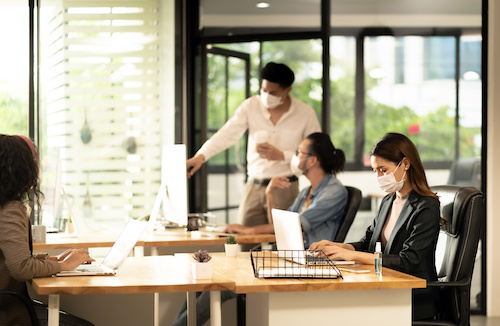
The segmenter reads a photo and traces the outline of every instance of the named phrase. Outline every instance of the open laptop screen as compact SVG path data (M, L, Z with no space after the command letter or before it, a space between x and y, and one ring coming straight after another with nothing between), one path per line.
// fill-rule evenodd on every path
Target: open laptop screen
M298 257L294 257L294 261L301 264L305 264L304 251L304 245L299 213L276 209L272 209L271 213L272 213L274 228L278 253L283 253L284 250L292 250L297 252Z
M135 220L130 220L125 227L112 247L103 261L102 264L116 271L123 263L137 242L146 227L146 222Z

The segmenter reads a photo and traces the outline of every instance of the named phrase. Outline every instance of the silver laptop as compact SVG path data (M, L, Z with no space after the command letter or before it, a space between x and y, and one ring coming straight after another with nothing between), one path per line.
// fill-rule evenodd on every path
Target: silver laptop
M284 210L272 209L272 215L277 247L278 251L278 255L287 255L281 258L291 258L294 262L305 265L327 265L333 263L337 265L344 264L354 264L354 261L338 260L327 260L317 257L313 254L306 254L304 246L302 230L300 222L300 218L298 213ZM293 257L287 257L291 255Z
M104 275L115 275L126 259L133 248L136 244L139 238L147 226L147 221L130 220L127 224L110 250L100 265L79 265L76 269L69 271L63 271L56 274L56 276L81 276Z

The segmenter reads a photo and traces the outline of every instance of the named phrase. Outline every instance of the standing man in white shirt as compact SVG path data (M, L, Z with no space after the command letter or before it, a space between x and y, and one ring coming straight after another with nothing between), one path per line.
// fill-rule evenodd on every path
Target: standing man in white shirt
M211 157L228 148L240 139L248 129L249 133L247 156L248 177L238 215L238 222L246 226L253 226L268 223L265 190L271 178L275 176L285 175L293 185L289 188L280 190L275 196L276 208L286 209L291 206L298 193L298 178L291 172L290 161L301 141L313 132L320 132L321 128L314 110L308 105L290 96L294 79L294 73L288 66L278 63L270 62L260 71L261 86L260 95L255 95L244 101L223 127L208 140L204 144L193 157L187 160L187 172L189 178Z

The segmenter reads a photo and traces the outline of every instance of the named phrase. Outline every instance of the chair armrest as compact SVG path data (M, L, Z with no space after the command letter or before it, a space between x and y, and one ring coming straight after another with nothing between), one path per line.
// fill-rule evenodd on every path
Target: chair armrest
M451 322L444 321L438 320L430 320L428 321L414 321L412 322L412 326L456 326L456 324Z
M444 287L442 288L451 287L462 287L469 286L471 282L471 280L470 278L466 278L458 281L448 282L438 282L440 281L434 282L429 282L427 283L427 287Z

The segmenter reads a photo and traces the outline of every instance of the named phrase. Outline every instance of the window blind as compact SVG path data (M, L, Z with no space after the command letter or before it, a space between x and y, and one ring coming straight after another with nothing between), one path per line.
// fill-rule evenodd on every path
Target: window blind
M87 219L92 219L99 223L140 217L149 213L160 184L161 172L161 132L159 102L159 65L160 61L159 2L150 0L88 1L62 0L50 8L50 14L44 14L46 24L41 47L43 72L45 76L42 83L44 108L42 123L46 131L47 148L60 148L63 185L69 197L73 213L79 212Z

